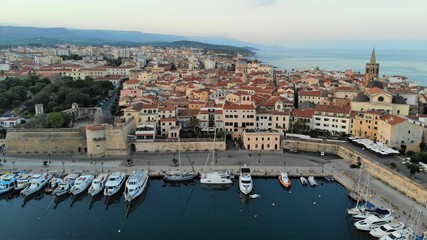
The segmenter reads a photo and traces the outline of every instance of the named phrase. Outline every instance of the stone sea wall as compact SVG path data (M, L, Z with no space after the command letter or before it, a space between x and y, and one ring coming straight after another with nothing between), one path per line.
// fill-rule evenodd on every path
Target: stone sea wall
M427 188L423 185L399 173L393 169L383 165L344 145L334 143L326 142L294 141L296 140L283 140L283 147L286 149L297 149L300 151L321 152L332 153L337 155L351 163L356 164L359 160L363 165L365 170L371 174L374 177L386 183L390 186L414 200L423 205L427 204Z

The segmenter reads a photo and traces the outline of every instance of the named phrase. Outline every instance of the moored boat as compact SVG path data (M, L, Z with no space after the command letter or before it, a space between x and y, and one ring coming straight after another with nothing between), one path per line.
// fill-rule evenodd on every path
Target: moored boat
M92 196L94 196L98 194L104 190L105 184L108 177L108 174L100 174L93 180L91 185L88 191L88 194Z
M21 196L23 197L27 197L34 193L38 191L47 185L48 182L52 179L53 175L48 173L37 173L32 175L31 174L31 179L29 180L29 184L26 188L21 191Z
M30 184L31 174L21 174L23 175L19 176L15 182L15 187L14 187L16 191L21 190L25 188Z
M378 227L380 227L390 222L393 218L392 216L388 215L389 216L380 217L373 215L369 215L366 219L358 221L353 225L359 230L366 231L370 231Z
M301 175L300 180L302 185L307 185L307 183L308 183L306 178L302 176Z
M253 183L252 178L250 174L250 167L249 169L245 163L244 165L241 169L239 179L239 186L240 192L246 195L250 194L252 192L253 188Z
M218 171L203 173L201 176L200 180L201 184L212 185L222 185L231 184L233 183L232 179L234 176L227 170L225 171Z
M141 195L146 187L148 180L148 176L147 172L143 171L134 171L129 177L126 182L124 194L125 201L130 202L134 199Z
M308 182L309 182L311 186L317 186L318 185L313 176L309 176L308 178Z
M279 176L278 177L279 181L282 186L286 188L290 188L291 186L291 181L289 177L288 178L288 173L286 172L281 172Z
M94 176L92 175L82 175L76 179L73 186L70 190L71 194L72 194L75 196L85 191L91 184L94 178Z
M47 187L45 188L45 192L48 194L50 194L57 188L59 183L62 179L58 177L53 177L49 182Z
M393 232L396 231L398 231L404 228L405 226L405 224L401 222L398 222L394 223L389 223L382 226L374 229L370 231L370 235L371 235L374 237L380 238L380 237L388 235Z
M109 175L105 184L104 193L105 196L111 196L115 194L120 190L123 185L125 181L126 176L125 173L121 172L113 172L110 176Z
M62 179L59 183L57 188L51 193L56 196L61 196L68 193L73 186L75 181L80 175L81 174L72 173L74 174L69 174Z
M13 189L15 185L15 182L17 179L16 175L11 173L9 173L2 175L0 178L0 194L6 193L7 192Z

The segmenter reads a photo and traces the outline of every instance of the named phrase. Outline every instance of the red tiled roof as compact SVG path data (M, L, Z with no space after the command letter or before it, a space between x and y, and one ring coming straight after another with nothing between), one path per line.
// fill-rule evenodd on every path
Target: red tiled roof
M403 122L407 120L406 119L398 116L396 115L389 114L387 115L386 115L382 117L381 116L381 120L382 120L391 125L395 125Z
M312 118L313 114L314 116L315 111L316 110L312 109L306 108L308 109L293 109L292 112L293 113L295 117L304 118Z
M344 105L335 106L337 105L318 105L315 107L315 111L318 112L322 112L337 113L346 114L350 114L351 108L351 106Z

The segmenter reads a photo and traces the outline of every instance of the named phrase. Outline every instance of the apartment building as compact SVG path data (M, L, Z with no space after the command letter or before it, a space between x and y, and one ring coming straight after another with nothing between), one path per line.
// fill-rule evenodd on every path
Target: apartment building
M226 135L238 139L242 137L243 131L245 129L255 129L256 125L256 115L255 106L252 104L234 104L227 101L223 106L224 122L224 126Z
M348 134L350 126L350 116L351 110L350 106L323 105L316 105L315 112L313 116L313 129L320 130L329 131L334 135L343 133Z

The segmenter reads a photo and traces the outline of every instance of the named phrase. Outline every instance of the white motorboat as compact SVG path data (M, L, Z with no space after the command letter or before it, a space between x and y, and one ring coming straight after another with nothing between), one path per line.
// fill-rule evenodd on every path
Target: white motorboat
M286 188L290 188L291 186L291 181L289 177L288 178L288 173L286 172L281 172L279 176L278 177L279 181L282 186Z
M92 196L94 196L98 194L104 190L105 184L108 177L108 174L100 174L93 180L91 185L88 191L88 194Z
M416 234L409 228L403 228L403 229L392 232L387 235L383 236L378 239L383 240L395 240L400 239L398 240L409 239L414 239L416 238Z
M380 217L373 215L369 215L366 219L358 221L353 225L359 230L366 231L370 231L374 229L382 226L390 222L393 218L393 217L389 215L384 217Z
M246 195L250 194L252 192L253 188L253 183L252 178L250 174L250 170L245 163L244 165L241 169L239 179L239 186L240 192L241 192Z
M302 176L301 175L300 180L302 185L307 185L308 182L306 178Z
M6 193L7 192L13 189L15 185L15 182L17 179L16 175L15 175L11 173L9 173L2 175L0 178L0 194Z
M91 184L94 178L94 176L92 175L82 175L76 179L73 186L70 191L72 195L73 194L75 196L81 193L87 189Z
M259 194L253 194L249 195L249 198L254 199L262 198L261 197L261 195Z
M226 185L231 184L233 183L232 178L234 178L234 175L229 172L228 170L223 170L225 171L217 171L205 172L201 175L200 180L201 184L210 185ZM216 157L215 152L215 148L216 132L214 135L214 141L213 148L209 153L204 169L205 169L209 161L209 159L212 152L212 160L211 164L213 168L216 161L215 159Z
M148 180L148 176L147 172L143 171L134 171L129 177L126 182L124 194L125 201L130 202L134 199L141 195L146 187Z
M309 176L308 178L308 182L309 182L311 186L317 186L318 185L313 176Z
M31 174L24 174L17 178L17 180L15 182L15 190L21 190L25 188L30 184Z
M364 220L365 219L371 215L378 216L376 217L382 218L391 216L391 212L389 209L377 208L362 208L362 209L361 213L357 214L352 216L353 220L356 221Z
M113 172L107 179L106 184L105 182L104 195L107 196L111 196L115 194L120 190L123 185L125 181L126 176L125 173L121 172Z
M46 186L53 176L52 174L46 173L37 173L32 175L28 186L20 192L22 197L27 197L41 189Z
M61 196L65 194L69 193L70 189L73 187L74 183L76 180L80 175L81 174L77 174L73 173L74 174L69 174L62 179L59 183L57 188L51 193L56 196Z
M401 222L398 222L394 223L389 223L382 226L374 229L370 231L370 234L374 237L380 238L380 237L388 235L393 232L396 231L402 230L405 226L405 224Z
M180 142L178 137L178 142L179 146L178 151L178 170L174 171L166 172L163 178L166 181L171 181L176 182L192 180L197 175L192 172L182 171L181 166L181 159Z

